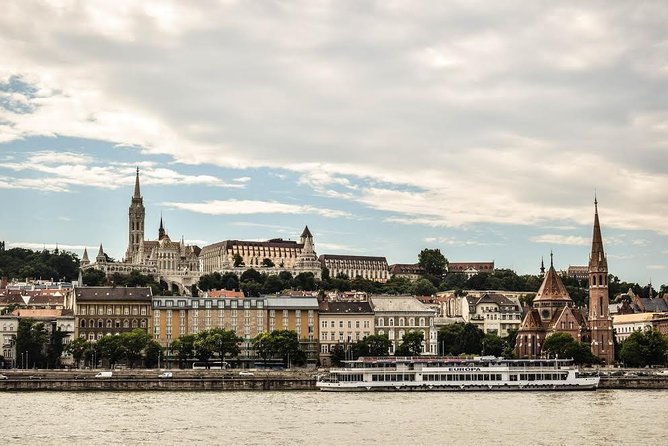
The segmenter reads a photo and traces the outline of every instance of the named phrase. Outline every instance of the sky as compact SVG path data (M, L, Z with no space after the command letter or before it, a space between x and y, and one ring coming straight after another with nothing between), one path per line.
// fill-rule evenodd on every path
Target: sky
M389 263L414 263L423 248L439 248L450 261L495 261L497 267L534 275L552 250L556 269L588 264L596 194L610 272L625 281L668 285L668 4L664 1L434 1L116 1L25 0L4 5L0 25L0 199L4 204L0 236L9 246L92 251L102 243L109 256L122 259L128 242L127 215L137 166L140 170L148 239L156 239L161 214L170 237L202 246L227 239L266 240L272 238L297 239L306 224L313 233L317 253L386 256Z

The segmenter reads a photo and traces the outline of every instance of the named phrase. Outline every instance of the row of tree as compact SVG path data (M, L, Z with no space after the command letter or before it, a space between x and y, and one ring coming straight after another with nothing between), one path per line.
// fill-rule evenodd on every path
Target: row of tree
M15 340L16 362L15 367L20 368L59 368L64 346L63 341L68 334L56 328L55 324L48 326L41 322L26 318L20 319Z
M76 366L88 365L94 368L103 365L113 368L117 364L124 362L131 368L138 366L154 367L159 361L163 354L163 350L159 342L153 339L145 330L136 329L131 331L117 335L106 335L94 342L81 338L76 338L66 346L65 350L72 356Z
M20 248L14 248L10 249L0 249L0 277L16 278L21 279L34 279L71 281L77 279L79 268L79 260L76 254L70 252L57 249L50 251L45 249L41 251L36 251Z

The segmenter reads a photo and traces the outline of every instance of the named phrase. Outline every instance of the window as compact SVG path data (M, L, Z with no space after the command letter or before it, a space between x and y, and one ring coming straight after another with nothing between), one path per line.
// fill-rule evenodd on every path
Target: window
M355 328L360 328L360 321L355 321Z
M390 326L394 326L394 318L388 318L388 325Z
M323 328L327 328L327 321L323 320L321 323L321 327Z
M380 326L384 326L384 319L382 318L378 318L378 320L377 325Z
M344 327L344 323L341 319L341 321L339 321L339 327L342 328Z
M402 317L400 317L399 320L399 326L404 326L405 324L405 319Z

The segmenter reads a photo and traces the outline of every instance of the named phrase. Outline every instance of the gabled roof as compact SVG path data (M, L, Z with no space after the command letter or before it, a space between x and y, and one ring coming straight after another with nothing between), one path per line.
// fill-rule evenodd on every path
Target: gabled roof
M516 305L514 302L503 295L498 293L485 293L475 304L488 303L494 303L498 305Z
M541 320L540 315L537 309L531 309L526 315L521 325L520 330L544 330Z
M414 296L372 296L370 298L375 312L403 312L401 311L410 312L434 312L431 308L417 300Z
M542 301L551 301L555 300L572 301L572 300L568 292L561 279L552 265L551 265L541 285L533 302Z

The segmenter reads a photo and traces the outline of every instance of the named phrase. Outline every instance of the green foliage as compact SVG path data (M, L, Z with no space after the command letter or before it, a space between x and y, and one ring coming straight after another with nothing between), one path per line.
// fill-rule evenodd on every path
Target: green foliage
M239 279L237 275L231 272L229 272L222 274L215 272L214 273L202 275L199 280L197 286L200 290L207 291L216 289L239 290Z
M193 358L195 355L195 349L194 344L196 338L194 334L189 334L187 335L183 335L178 338L171 343L171 349L178 359L180 368L183 368L187 360Z
M107 282L106 274L102 271L94 268L90 268L82 271L82 280L84 285L91 286L104 286Z
M371 356L375 357L388 355L391 343L387 335L371 335L363 338L363 340L359 341L353 346L357 357L362 356Z
M424 335L420 332L411 332L404 335L402 339L402 343L398 347L395 353L395 356L419 356L422 352L422 343L424 340Z
M418 256L418 263L423 269L425 273L437 276L442 276L446 269L448 264L448 262L444 255L440 251L440 249L423 249Z
M91 343L83 337L79 337L74 339L67 345L65 349L67 353L71 354L75 363L77 367L79 367L82 359L83 359L86 352L91 347Z
M281 291L286 288L286 284L279 276L275 275L270 275L266 279L262 288L262 292L266 294L275 294Z
M255 349L259 356L266 360L269 358L281 358L287 367L291 364L302 365L306 362L306 355L300 348L298 336L296 332L289 330L275 330L270 333L262 333L254 338L253 343Z
M484 335L482 342L482 348L481 355L489 355L499 357L503 357L508 345L506 341L497 335L488 333Z
M69 335L69 333L56 328L54 323L48 341L46 353L47 368L59 368L61 364L61 358L65 347L63 343L64 339Z
M79 261L77 255L67 251L53 250L34 251L21 248L14 248L7 250L0 250L0 276L19 279L42 279L46 280L51 279L56 280L72 281L78 279Z
M233 264L235 268L241 266L245 265L244 264L243 258L237 253L235 253L233 257Z
M421 296L430 296L434 294L438 291L437 289L430 280L424 278L418 280L414 283L412 291L414 295Z
M270 259L268 258L264 258L262 262L262 266L271 268L275 266L274 262Z
M345 346L342 344L335 344L330 350L330 358L334 366L339 367L342 365L346 355Z
M26 318L27 319L20 319L17 331L16 342L16 346L17 364L21 364L27 368L45 368L47 361L47 357L46 352L49 341L49 335L43 323L34 321ZM22 355L26 355L23 359L19 359Z
M163 349L160 343L154 339L150 339L145 348L145 363L146 367L152 368L159 364L159 358L163 358Z
M569 333L554 333L546 338L542 347L542 352L550 357L568 358L572 358L576 364L592 364L600 362L591 352L590 346L584 343L576 341Z
M237 357L240 352L240 345L243 341L243 338L237 336L233 330L227 330L219 328L212 329L197 333L195 339L195 345L197 346L199 341L203 345L206 350L216 353L221 362L225 360L228 357Z
M478 327L471 323L455 323L441 328L438 333L439 350L441 354L454 356L462 354L480 354L482 351L482 341L484 337L484 333Z
M310 291L316 290L316 284L315 279L313 273L309 272L304 272L306 273L301 273L296 276L293 280L294 287L299 290Z
M623 341L620 353L620 359L626 366L637 367L643 367L649 365L659 365L666 364L668 351L668 338L657 331L653 330L649 331L636 331Z

